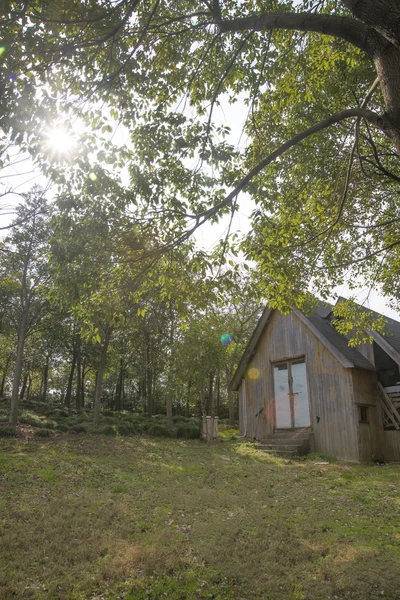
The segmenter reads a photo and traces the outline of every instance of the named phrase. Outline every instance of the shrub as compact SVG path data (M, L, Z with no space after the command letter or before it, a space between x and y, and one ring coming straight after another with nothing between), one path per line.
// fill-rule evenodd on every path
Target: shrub
M174 424L186 423L190 422L190 418L180 415L175 415L174 414L173 419Z
M201 432L200 426L193 424L187 423L189 424L183 424L177 427L177 437L179 438L192 439L196 439L200 438Z
M68 417L69 415L69 411L65 409L59 409L57 412L58 416L61 417Z
M63 423L58 423L55 429L58 431L63 432L67 432L69 429L67 425Z
M133 424L126 423L122 423L117 426L118 435L119 434L125 436L133 435L137 433L137 430Z
M109 409L107 409L102 411L102 415L106 417L113 417L115 413L113 413L115 412Z
M15 427L7 426L5 427L0 427L0 437L14 437L17 435L17 431Z
M92 415L89 415L85 413L79 413L76 417L76 421L77 423L88 422L92 421L93 417Z
M47 428L48 429L53 429L57 426L57 422L52 420L47 420L42 423L43 427Z
M71 431L74 433L80 434L81 433L87 433L87 428L85 425L78 423L70 427L70 431Z
M51 431L48 429L40 429L35 432L35 436L42 437L49 437L52 435L52 431Z
M112 425L116 424L119 421L114 417L107 416L103 418L101 418L101 421L107 424Z
M147 433L152 436L156 436L173 437L174 433L171 429L169 429L166 425L157 423L154 423L148 428Z
M94 430L93 429L93 433L102 434L104 435L115 436L117 433L116 427L112 425L108 424L103 426L102 426Z
M42 419L38 415L31 413L24 413L26 414L22 414L19 418L19 423L38 427L42 427Z
M166 416L161 414L156 414L151 417L151 419L154 421L158 423L162 423L166 421Z

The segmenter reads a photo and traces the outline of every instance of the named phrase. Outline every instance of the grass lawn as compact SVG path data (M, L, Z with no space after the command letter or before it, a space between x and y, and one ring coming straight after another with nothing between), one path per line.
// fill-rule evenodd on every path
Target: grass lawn
M142 436L126 438L60 433L48 438L0 439L0 599L25 598L84 600L119 599L294 599L298 600L400 598L400 466L316 465L314 460L289 462L263 454L246 443L227 439L211 447L197 440L158 439Z

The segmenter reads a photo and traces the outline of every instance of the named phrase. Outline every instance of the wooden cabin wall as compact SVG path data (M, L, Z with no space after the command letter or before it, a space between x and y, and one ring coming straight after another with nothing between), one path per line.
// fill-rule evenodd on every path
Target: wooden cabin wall
M400 430L383 430L384 450L384 460L387 461L400 462Z
M351 369L344 368L339 362L301 321L295 314L283 315L275 311L271 317L270 322L261 336L251 362L248 367L246 378L247 406L247 436L251 439L259 439L274 432L274 395L272 375L272 363L287 359L305 357L308 382L311 421L311 425L315 435L315 451L332 455L344 460L358 461L358 423L354 402ZM258 369L259 377L253 380L249 379L249 369ZM264 407L264 412L256 416L260 407Z
M354 400L356 407L356 416L358 424L359 460L362 462L366 462L383 459L383 427L380 404L377 391L377 373L358 369L351 369L353 381L354 396ZM369 423L361 423L359 417L359 405L364 405L368 406L369 416Z

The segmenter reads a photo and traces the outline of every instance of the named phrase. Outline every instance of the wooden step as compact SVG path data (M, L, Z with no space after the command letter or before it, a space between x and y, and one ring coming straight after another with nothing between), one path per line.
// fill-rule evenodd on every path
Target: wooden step
M271 444L261 443L263 444L258 444L257 443L256 448L262 450L272 450L277 452L286 451L292 451L297 453L297 451L301 448L299 445L295 444Z

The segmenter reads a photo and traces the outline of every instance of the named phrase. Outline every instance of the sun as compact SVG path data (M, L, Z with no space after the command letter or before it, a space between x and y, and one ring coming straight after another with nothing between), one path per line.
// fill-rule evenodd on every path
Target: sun
M44 142L45 146L52 154L65 157L71 154L76 146L76 142L71 132L65 128L60 126L58 127L49 128L44 135Z

